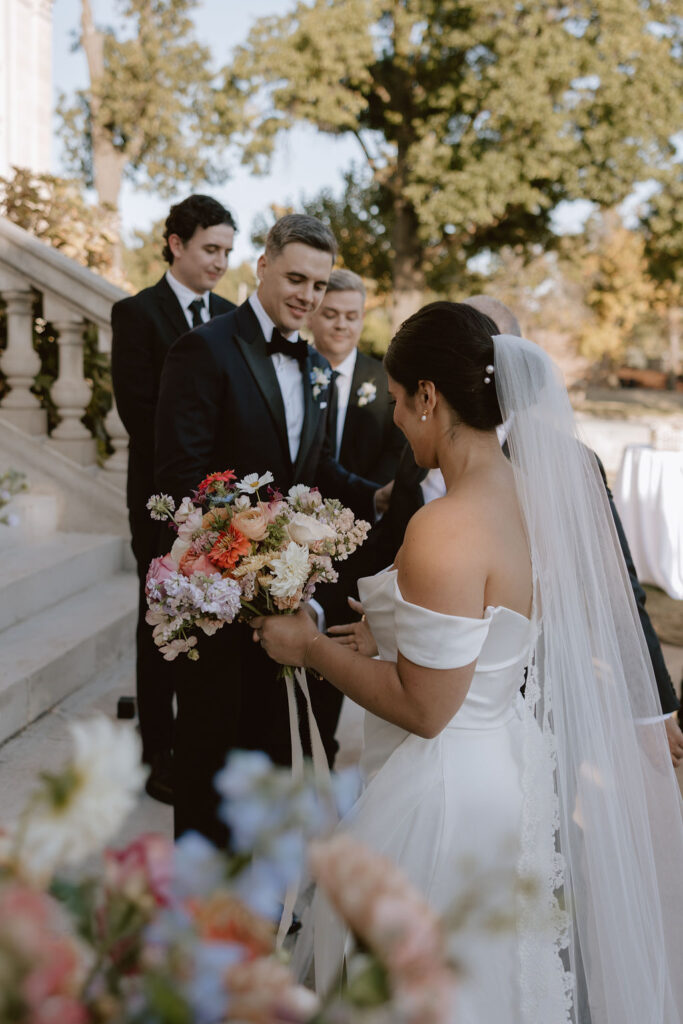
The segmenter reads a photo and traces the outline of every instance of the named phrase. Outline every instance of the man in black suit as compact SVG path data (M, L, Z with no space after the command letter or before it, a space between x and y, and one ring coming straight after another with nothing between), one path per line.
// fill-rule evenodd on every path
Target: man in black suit
M334 269L331 275L323 300L308 322L316 350L327 359L335 372L336 400L336 422L331 423L336 457L343 467L384 485L394 478L405 439L393 422L393 407L390 403L386 372L381 362L357 349L364 322L365 287L359 275L345 269Z
M405 444L405 438L393 422L393 405L390 401L386 372L381 362L357 349L364 323L365 287L359 275L345 269L335 269L331 274L323 300L308 322L316 350L328 360L334 371L335 390L332 399L330 425L332 445L338 460L346 469L384 485L393 479ZM338 584L321 588L320 599L324 607L327 625L349 621L349 608L345 596L348 590L347 561L337 565L340 577ZM340 704L342 695L336 690Z
M162 368L172 343L192 327L233 308L233 304L210 291L225 272L233 245L235 223L230 213L219 202L205 195L192 195L171 209L165 225L163 254L170 268L157 284L113 305L112 378L118 411L129 435L127 494L132 543L140 584L136 666L137 700L144 760L151 768L146 790L157 799L172 803L171 762L173 719L173 667L162 659L153 642L150 627L144 622L147 605L144 591L145 577L150 562L159 552L159 524L152 520L145 505L154 489L154 422Z
M324 495L337 497L363 518L372 518L376 485L344 470L334 459L327 442L331 371L326 361L297 334L323 297L336 253L335 238L320 221L304 215L288 215L276 223L267 236L265 252L258 260L259 289L242 306L181 337L173 346L164 365L156 419L156 488L178 500L191 493L208 473L232 468L239 478L249 473L272 471L277 487L285 493L295 482L319 486ZM285 687L274 664L252 640L249 627L235 622L210 638L199 638L199 662L185 661L177 687L178 708L174 750L175 832L196 829L218 843L224 843L228 833L217 817L218 800L212 782L231 748L264 749L276 763L286 765L292 761ZM330 761L334 753L333 728L326 728L327 683L312 688L314 708ZM308 737L303 734L304 750L310 752Z

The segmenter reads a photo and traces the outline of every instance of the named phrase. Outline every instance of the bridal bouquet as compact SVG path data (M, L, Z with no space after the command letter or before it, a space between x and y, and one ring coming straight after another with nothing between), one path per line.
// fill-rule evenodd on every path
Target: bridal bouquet
M169 553L152 561L146 578L147 622L153 626L154 641L167 661L183 653L193 660L198 659L197 631L210 635L238 617L246 621L257 615L294 612L311 597L317 584L338 580L332 561L344 560L366 539L370 524L355 518L353 512L335 499L324 499L317 489L297 484L285 496L272 488L273 474L249 474L239 481L231 469L205 477L192 497L185 497L177 509L171 496L154 494L146 505L154 519L171 521L178 535ZM267 487L267 501L260 492Z

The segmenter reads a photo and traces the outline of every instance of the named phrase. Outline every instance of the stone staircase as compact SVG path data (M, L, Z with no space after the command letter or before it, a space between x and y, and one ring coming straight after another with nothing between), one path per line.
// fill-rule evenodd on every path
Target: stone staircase
M5 528L0 536L0 702L0 744L69 695L114 665L130 675L133 662L137 596L137 575L123 568L127 542L123 537L56 531L37 540L26 540L21 527Z
M84 329L95 330L100 353L109 354L111 344L110 313L112 304L125 293L0 217L0 299L5 305L6 333L4 349L0 342L0 364L8 389L0 400L0 473L11 467L25 474L29 490L12 501L21 523L15 527L0 526L0 745L68 697L100 678L120 678L124 692L133 692L137 582L130 551L125 496L128 439L114 404L105 421L113 456L98 461L95 441L81 421L92 391L83 369ZM32 343L35 293L42 296L42 314L56 329L59 374L50 391L60 422L48 436L46 415L31 389L42 366Z

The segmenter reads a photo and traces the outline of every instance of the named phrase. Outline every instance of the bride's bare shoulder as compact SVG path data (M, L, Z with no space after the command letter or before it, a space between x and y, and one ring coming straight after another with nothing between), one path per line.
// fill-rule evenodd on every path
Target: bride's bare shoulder
M489 527L479 513L476 501L467 496L447 496L429 503L415 514L408 525L398 561L399 583L403 597L407 600L449 614L479 616L481 613L488 569L487 546Z

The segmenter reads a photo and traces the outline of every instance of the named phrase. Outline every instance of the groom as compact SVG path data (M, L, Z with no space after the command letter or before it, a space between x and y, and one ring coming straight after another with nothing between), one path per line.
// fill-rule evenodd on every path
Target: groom
M324 495L338 498L362 518L372 520L375 485L343 469L333 458L327 443L330 369L325 359L298 337L298 331L323 298L336 254L336 242L329 229L313 217L292 214L282 218L271 228L257 265L259 288L242 306L182 336L171 349L164 365L156 418L156 488L180 501L209 473L230 469L240 478L249 473L271 471L278 489L285 493L295 482L319 486ZM183 663L177 688L178 704L174 748L175 836L194 828L216 843L224 845L228 830L219 822L213 780L231 748L264 749L277 764L289 765L291 756L286 693L274 663L251 640L251 630L236 623L199 642L200 661ZM312 688L314 709L330 761L334 753L335 699L332 714L327 714L331 688L325 682Z

